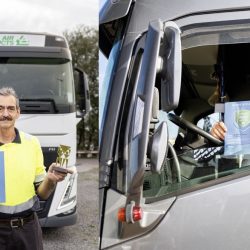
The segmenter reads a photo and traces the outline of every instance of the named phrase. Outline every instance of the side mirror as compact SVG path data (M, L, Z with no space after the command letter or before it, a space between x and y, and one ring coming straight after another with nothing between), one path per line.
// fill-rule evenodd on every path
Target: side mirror
M84 72L84 71L76 67L75 66L74 71L76 74L77 79L76 80L76 95L77 117L82 117L85 115L91 110L90 99L89 89L87 76Z
M162 122L156 130L151 139L151 141L149 150L151 166L151 171L156 173L160 173L161 169L163 165L164 160L168 152L168 129L167 122Z
M173 110L178 106L181 86L182 62L182 55L181 46L180 31L178 27L175 23L170 21L165 24L164 31L162 55L163 61L161 73L161 105L162 109L168 112L169 111Z

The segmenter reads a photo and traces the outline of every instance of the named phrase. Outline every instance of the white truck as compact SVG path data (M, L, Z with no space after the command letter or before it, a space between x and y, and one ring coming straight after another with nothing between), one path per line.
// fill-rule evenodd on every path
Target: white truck
M223 102L233 100L250 100L250 2L246 0L175 1L165 0L123 0L106 2L100 12L99 47L108 60L107 71L102 85L100 115L100 249L130 249L221 250L250 249L250 172L249 155L237 154L226 157L223 152L224 143L211 136L209 131L213 122L223 118ZM249 120L246 121L244 129L249 129ZM241 135L244 139L244 130Z
M57 157L57 150L60 144L70 146L71 152L68 163L68 167L75 168L76 160L76 140L77 134L76 125L89 110L90 106L87 79L85 73L79 69L75 69L75 75L77 79L77 91L75 91L71 54L65 37L43 33L7 32L0 32L0 86L9 86L15 89L20 99L21 115L16 124L17 128L33 135L37 136L41 144L46 168L48 168L52 162L55 162ZM71 225L76 222L77 214L76 208L77 200L77 170L73 175L68 175L64 181L58 184L53 194L46 201L40 200L40 207L38 214L42 227L57 227ZM78 96L78 103L76 103L76 93Z

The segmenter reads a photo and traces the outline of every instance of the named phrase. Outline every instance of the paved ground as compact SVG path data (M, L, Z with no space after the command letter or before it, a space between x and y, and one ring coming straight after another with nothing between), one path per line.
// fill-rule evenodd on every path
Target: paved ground
M77 169L79 174L78 179L78 220L76 225L60 228L52 228L43 230L44 243L44 250L94 250L98 249L98 204L98 161L95 159L78 159Z

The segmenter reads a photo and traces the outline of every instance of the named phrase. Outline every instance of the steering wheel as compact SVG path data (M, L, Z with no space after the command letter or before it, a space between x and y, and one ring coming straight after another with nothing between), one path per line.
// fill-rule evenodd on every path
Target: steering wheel
M203 137L212 143L218 146L223 146L224 143L207 132L203 130L197 126L190 122L172 113L169 113L168 116L169 120L171 121L178 126L185 130L187 130L187 129Z

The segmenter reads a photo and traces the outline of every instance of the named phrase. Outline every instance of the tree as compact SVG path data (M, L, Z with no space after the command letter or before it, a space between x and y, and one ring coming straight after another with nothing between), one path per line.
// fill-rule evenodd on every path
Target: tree
M79 149L94 150L98 150L98 31L94 28L81 25L76 30L69 32L65 30L64 34L69 44L70 49L72 54L73 65L74 65L84 70L84 72L88 75L91 105L92 109L91 110L78 125L77 129L78 137L77 145Z

